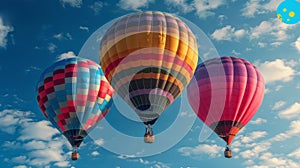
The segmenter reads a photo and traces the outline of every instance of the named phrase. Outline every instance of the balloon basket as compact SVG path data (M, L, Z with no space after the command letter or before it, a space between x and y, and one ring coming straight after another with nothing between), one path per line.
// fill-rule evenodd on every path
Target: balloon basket
M153 143L155 138L154 139L154 135L145 134L144 137L144 142L147 143Z
M232 156L232 151L228 148L226 148L224 152L225 159L226 158L231 158Z
M79 157L79 153L77 152L72 152L72 158L71 156L72 160L77 160Z

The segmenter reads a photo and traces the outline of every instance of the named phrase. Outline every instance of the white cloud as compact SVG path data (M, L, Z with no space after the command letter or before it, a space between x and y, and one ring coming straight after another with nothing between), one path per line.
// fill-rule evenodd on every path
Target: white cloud
M236 56L240 55L242 53L240 53L235 50L233 50L230 52Z
M33 114L30 112L25 112L17 110L4 110L0 112L0 130L10 134L14 134L16 130L18 125L23 124L26 122L31 121L31 119L24 118Z
M241 142L244 143L249 143L253 142L258 139L266 136L267 134L267 132L265 131L256 131L252 132L249 136L245 136L241 137Z
M274 42L270 44L272 47L277 47L281 45L282 45L283 42Z
M25 156L19 156L12 158L12 162L19 163L24 163L28 162L28 158Z
M49 43L48 46L48 50L52 53L54 53L57 47L55 44L51 43Z
M277 59L273 61L267 61L263 63L259 63L257 67L258 67L264 78L266 84L278 81L287 82L293 79L293 77L295 74L295 70L291 67L287 65L286 64L284 60L280 59ZM277 75L274 75L275 74Z
M41 149L47 148L47 144L43 141L37 140L39 141L35 140L33 140L28 142L24 144L23 143L23 147L28 150Z
M240 38L246 35L246 30L242 29L238 29L240 30L236 30L234 33L235 37Z
M218 19L220 19L220 21L223 21L229 18L225 15L220 15L219 14Z
M118 6L123 9L126 10L139 10L141 8L148 7L149 4L154 2L154 0L138 0L140 1L132 0L121 0L117 3L117 7Z
M297 102L295 103L288 108L283 110L278 113L280 114L278 114L280 118L288 119L292 119L299 116L300 112L300 103Z
M28 72L35 71L40 71L42 69L40 68L35 66L31 66L24 71Z
M293 43L294 47L300 52L300 37L298 37L296 41L296 42Z
M90 154L93 156L97 156L101 154L97 151L94 151Z
M122 159L126 159L126 161L131 162L135 162L145 165L147 165L147 167L156 168L170 168L169 164L168 163L164 163L157 161L149 161L142 158L136 158L136 156L134 155L120 155L116 158ZM144 167L143 165L142 167Z
M259 125L265 123L267 123L267 120L262 118L258 118L255 120L250 121L250 124Z
M259 48L263 48L266 47L267 44L262 42L258 42L257 45L258 43Z
M57 150L53 149L49 148L51 149L36 150L29 152L29 156L32 158L33 158L30 162L31 165L40 166L49 164L51 162L64 162L64 161L66 158L59 154ZM62 167L64 167L63 165Z
M17 154L16 152L16 156L11 155L12 158L7 160L19 164L24 164L32 166L43 167L47 166L52 163L57 167L69 167L70 165L69 161L67 161L67 154L63 150L63 146L70 148L66 139L61 136L54 136L58 135L58 131L52 127L49 121L41 120L43 121L34 122L31 118L33 112L26 112L15 110L3 110L0 114L0 118L10 118L12 122L0 122L2 124L6 126L4 127L15 125L17 131L16 135L20 135L16 139L16 141L7 141L2 144L1 147L4 148L23 150L23 154L27 152L26 156ZM13 118L7 117L13 115Z
M24 128L20 131L21 135L18 139L21 140L51 140L53 136L59 133L56 129L52 127L50 122L45 120L37 122L31 122L25 123L21 126Z
M272 108L272 110L277 110L284 106L286 103L285 101L280 101L276 102Z
M58 60L62 60L63 59L77 57L74 53L73 51L68 51L67 53L63 53L59 56L57 58Z
M298 164L291 160L284 157L285 158L275 156L271 153L269 152L265 152L267 153L263 153L259 158L259 162L255 163L259 165L254 165L250 167L252 168L298 168L299 166Z
M275 87L275 91L277 91L281 90L282 87L283 89L283 85L278 85Z
M82 0L60 0L60 1L62 4L64 8L66 4L72 7L79 8L80 8L82 4Z
M300 132L300 120L295 120L297 121L292 121L289 126L289 130L285 131L286 132L281 133L270 139L270 141L283 141L299 134Z
M235 28L229 25L226 26L220 29L215 30L212 34L212 38L218 41L230 41L234 39L238 39L244 36L245 34L246 36L246 30L243 29L235 30Z
M80 26L79 29L89 32L89 28L85 26Z
M100 138L101 139L94 140L94 143L99 146L102 146L104 143L104 139Z
M165 0L166 5L169 6L173 7L177 9L181 12L183 13L187 13L193 11L195 8L187 2L186 1L188 0Z
M297 159L300 159L300 148L299 148L294 151L288 154L289 157L293 157Z
M225 0L194 0L193 3L194 8L195 6L197 16L200 18L207 18L208 16L212 16L216 13L212 12L212 11L220 7L221 6L226 4L225 1Z
M245 159L249 159L258 158L261 153L266 151L271 147L271 143L267 142L260 142L262 143L258 143L254 145L251 149L246 150L242 152L240 152L241 157Z
M258 26L250 28L250 32L249 36L250 40L255 39L259 39L263 36L270 36L269 40L270 39L272 39L271 43L273 43L273 45L277 45L280 43L277 43L288 39L293 36L287 34L286 31L291 29L295 28L295 25L288 25L281 22L276 18L271 18L270 20L266 21L262 21Z
M242 16L249 17L253 17L257 14L262 14L273 11L276 11L276 7L279 5L280 1L276 0L271 0L267 3L264 3L264 1L254 0L249 0L245 5L245 7L241 10L242 14Z
M27 166L25 165L19 165L17 166L12 167L14 168L27 168Z
M13 31L14 29L13 27L6 25L4 25L1 15L0 18L0 47L6 48L7 42L7 37L8 33Z
M219 157L220 157L223 149L223 147L221 147L215 144L211 145L205 144L200 144L200 145L193 147L182 147L177 150L181 153L182 153L183 156L195 156L204 154L205 155L209 155L210 158Z
M94 11L95 15L98 15L103 7L104 7L105 3L104 3L101 1L97 1L92 4L94 5L88 6Z
M72 37L70 33L60 33L53 35L53 38L60 40L64 40L62 39L67 40L72 40Z

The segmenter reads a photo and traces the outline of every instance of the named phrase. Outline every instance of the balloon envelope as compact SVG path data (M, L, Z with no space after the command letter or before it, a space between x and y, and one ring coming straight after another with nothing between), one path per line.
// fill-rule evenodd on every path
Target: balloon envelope
M144 123L153 124L159 116L181 93L192 77L196 67L198 59L198 52L197 43L195 37L187 25L178 18L170 14L159 12L152 12L140 12L128 15L115 22L107 31L103 37L100 47L100 55L101 65L105 75L112 86L117 92L135 111Z
M42 73L37 85L37 97L38 103L43 113L49 120L68 140L73 147L78 147L84 138L108 112L112 103L111 95L113 91L104 75L100 66L94 62L77 57L75 58L69 58L56 62Z
M234 57L230 57L226 57L216 58L208 60L198 65L194 76L196 77L197 85L188 85L188 99L194 111L202 121L229 145L235 136L251 119L259 108L262 102L264 94L264 84L263 77L254 65L243 59ZM221 68L224 73L208 73L211 71L217 71ZM199 99L195 99L195 93L199 93ZM212 92L216 93L213 98Z

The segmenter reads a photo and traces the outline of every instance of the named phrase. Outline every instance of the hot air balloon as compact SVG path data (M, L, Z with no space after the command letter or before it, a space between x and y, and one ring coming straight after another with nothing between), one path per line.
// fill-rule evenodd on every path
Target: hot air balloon
M161 114L181 93L191 79L195 70L198 59L198 49L195 36L186 24L178 18L170 14L156 11L156 12L149 11L147 12L140 12L128 15L123 17L114 23L107 31L103 37L100 46L100 61L105 75L112 86L120 96L137 114L146 126L145 142L150 143L154 141L152 126Z
M76 57L74 58L70 58L64 59L55 63L46 69L42 74L37 84L37 101L42 112L45 116L67 139L72 146L73 147L72 160L77 160L79 156L78 153L78 148L83 140L96 125L109 111L112 101L111 97L112 97L113 90L104 75L100 66L94 62L82 58Z
M227 143L224 155L228 158L232 157L232 153L230 149L230 144L239 131L248 123L258 110L262 102L264 95L264 81L262 76L255 66L243 59L239 58L226 56L227 57L216 58L208 60L198 65L194 75L198 84L190 84L187 88L189 102L197 116L222 139ZM199 99L194 99L198 91ZM221 69L224 73L215 73Z

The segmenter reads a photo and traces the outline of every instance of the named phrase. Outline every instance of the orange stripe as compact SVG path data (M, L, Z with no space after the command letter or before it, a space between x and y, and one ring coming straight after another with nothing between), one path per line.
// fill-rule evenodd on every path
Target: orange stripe
M129 68L140 67L141 65L146 66L153 66L153 62L158 60L153 60L149 61L134 61L128 62L125 64L119 64L121 65L111 70L109 74L108 73L107 78L110 82L111 81L113 76L116 74ZM171 69L177 71L177 72L182 74L186 79L187 83L190 81L191 77L190 78L191 74L187 70L183 68L179 65L173 64L173 66L171 67L169 67L168 64L164 64L160 63L161 64L163 64L158 68L169 70L167 69ZM174 77L177 77L175 76L177 75L173 74ZM168 66L166 67L165 65L166 65Z
M195 63L196 65L198 61L194 61L198 55L197 46L194 45L194 40L190 40L190 44L188 45L184 42L175 37L158 33L154 32L143 32L132 35L128 36L120 40L116 43L112 43L112 46L105 46L101 47L100 55L103 69L106 69L108 65L118 59L123 58L130 54L130 53L143 48L161 48L161 51L168 50L177 54L181 59L186 61L191 67L195 67ZM152 36L152 42L147 42L147 36ZM109 50L103 51L104 48L109 48ZM105 55L102 58L101 55Z

